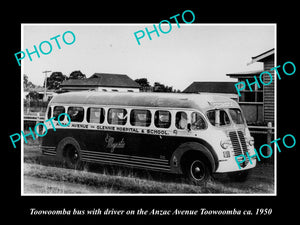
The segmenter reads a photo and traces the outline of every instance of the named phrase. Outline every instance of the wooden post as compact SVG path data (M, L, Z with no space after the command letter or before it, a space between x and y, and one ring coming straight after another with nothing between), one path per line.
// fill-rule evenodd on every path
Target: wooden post
M268 122L267 127L268 127L267 130L267 143L270 147L271 145L272 131L272 123L270 122ZM271 153L269 148L268 147L267 154L268 155L272 154Z
M272 123L270 122L268 122L267 127L268 125L267 134L267 144L270 145L271 145L272 131Z
M40 118L40 112L38 112L37 115L36 126L39 122ZM37 131L39 135L40 133L40 129L38 125L38 130ZM40 136L36 135L36 139L37 138Z
M30 98L26 101L27 113L28 115L30 112L30 104L31 98L29 97Z

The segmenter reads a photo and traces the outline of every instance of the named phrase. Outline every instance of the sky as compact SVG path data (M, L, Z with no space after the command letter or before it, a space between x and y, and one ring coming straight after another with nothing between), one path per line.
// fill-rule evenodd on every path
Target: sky
M177 89L183 90L195 81L228 81L235 82L236 80L225 76L229 73L263 69L262 63L248 64L252 57L276 47L276 29L275 24L180 24L180 28L174 23L170 32L166 34L159 32L159 38L155 32L151 34L152 40L148 38L147 33L138 46L134 33L142 29L146 34L145 28L147 27L149 31L153 30L153 24L159 27L157 22L152 24L22 24L21 51L34 51L34 44L38 49L41 42L48 41L52 44L52 52L44 56L40 51L40 58L35 54L31 54L32 60L31 62L27 54L21 62L21 73L26 74L31 82L37 85L42 85L45 78L43 71L61 72L68 76L75 70L79 70L88 77L96 73L109 73L126 74L133 79L147 78L151 85L155 82L159 82ZM76 38L73 44L68 45L63 42L62 37L66 31L72 31ZM60 45L60 50L54 40L49 39L58 35L61 35L57 39ZM65 37L67 42L72 41L72 37L69 33ZM41 45L45 52L49 51L47 44ZM167 24L161 28L166 31L170 28Z

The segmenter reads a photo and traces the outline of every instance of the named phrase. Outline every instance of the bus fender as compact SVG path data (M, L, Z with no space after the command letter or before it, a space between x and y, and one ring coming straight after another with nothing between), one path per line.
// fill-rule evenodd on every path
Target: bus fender
M211 166L212 172L214 172L217 168L218 165L217 164L218 160L217 159L209 149L204 145L200 143L196 142L188 142L180 145L174 152L170 160L171 170L172 170L176 173L182 173L181 164L181 159L183 155L189 151L194 151L202 153L207 159L209 162Z

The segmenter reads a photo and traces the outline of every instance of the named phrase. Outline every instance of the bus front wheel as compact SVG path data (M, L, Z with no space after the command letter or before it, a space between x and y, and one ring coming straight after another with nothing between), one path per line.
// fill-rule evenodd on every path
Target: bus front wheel
M209 167L207 162L205 160L198 158L196 159L191 159L187 161L184 172L189 182L196 185L205 185L207 182L211 177L211 171Z

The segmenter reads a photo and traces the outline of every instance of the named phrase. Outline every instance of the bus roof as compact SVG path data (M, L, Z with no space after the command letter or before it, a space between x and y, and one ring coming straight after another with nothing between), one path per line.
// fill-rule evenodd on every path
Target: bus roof
M64 104L68 105L72 104L95 105L103 105L126 106L132 106L149 108L152 107L179 108L188 108L197 109L201 111L205 111L209 109L218 108L239 108L238 103L231 99L226 97L215 94L202 94L204 93L196 94L170 93L146 92L130 92L126 93L122 92L108 92L86 91L82 91L80 92L70 92L62 94L59 94L53 97L50 103L51 105L60 104Z

